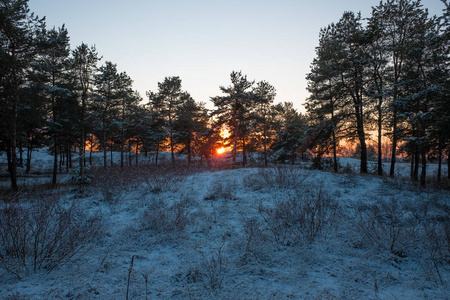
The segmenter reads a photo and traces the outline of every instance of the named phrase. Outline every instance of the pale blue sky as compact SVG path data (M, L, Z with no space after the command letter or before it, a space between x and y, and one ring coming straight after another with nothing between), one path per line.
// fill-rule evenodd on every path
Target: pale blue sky
M102 63L107 60L117 63L119 71L126 71L134 81L134 87L146 101L145 91L157 91L157 84L167 76L180 76L184 89L191 93L195 100L207 103L207 107L212 108L209 98L220 94L219 86L230 84L229 73L241 70L250 79L258 81L265 80L272 84L277 90L276 102L292 101L297 109L303 110L302 104L307 97L305 76L315 55L314 50L318 43L319 30L332 22L338 21L344 11L361 11L363 17L370 17L371 6L379 5L379 0L269 0L224 1L206 0L165 0L155 1L133 0L124 1L114 0L29 0L30 10L41 16L46 16L48 27L59 27L65 23L70 35L72 49L84 42L90 45L95 44L99 53L103 58ZM440 14L444 6L440 0L423 0L424 7L428 8L431 14Z

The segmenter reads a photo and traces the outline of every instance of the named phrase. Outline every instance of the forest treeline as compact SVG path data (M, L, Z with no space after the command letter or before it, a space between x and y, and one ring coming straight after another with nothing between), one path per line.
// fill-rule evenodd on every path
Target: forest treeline
M441 17L430 16L417 0L388 0L373 8L372 16L366 20L353 12L345 12L341 19L321 30L316 55L307 78L310 95L305 104L307 114L301 114L289 102L274 104L276 90L269 82L249 80L242 72L232 71L229 85L219 87L222 95L210 97L215 109L207 109L204 103L196 102L182 86L182 79L176 76L163 78L156 91L147 91L145 101L132 87L133 81L127 73L119 70L115 63L108 61L101 63L102 58L95 47L83 43L71 50L68 29L64 26L48 29L43 18L39 18L29 11L27 0L1 0L0 5L0 151L6 151L12 190L17 190L17 167L25 162L26 174L31 170L33 149L47 145L53 156L53 184L57 183L57 174L72 167L72 156L75 152L77 171L82 178L94 150L103 150L103 165L107 167L109 151L120 151L120 166L131 162L131 152L135 151L138 165L138 153L153 153L157 164L160 151L171 152L171 161L175 164L175 153L185 153L188 160L207 159L220 147L230 148L232 160L246 165L249 152L260 152L266 166L271 160L293 163L299 154L309 152L314 156L314 165L320 169L324 155L334 156L334 171L338 171L337 157L340 145L346 141L357 141L361 160L360 173L367 173L368 142L375 131L379 174L383 175L382 137L388 137L392 146L390 176L394 176L396 157L403 152L410 158L412 180L419 180L418 169L422 166L420 180L424 186L427 160L432 157L439 160L439 180L443 157L450 152L449 52L449 3L442 1L447 6Z

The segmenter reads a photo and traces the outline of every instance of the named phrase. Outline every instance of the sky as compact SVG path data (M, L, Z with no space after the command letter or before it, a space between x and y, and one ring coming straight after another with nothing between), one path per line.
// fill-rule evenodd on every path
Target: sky
M41 17L46 16L47 28L60 27L65 24L69 32L72 50L83 42L89 45L95 45L98 52L103 58L100 64L110 61L116 64L119 72L125 71L134 81L133 86L147 103L146 91L157 91L157 84L169 76L180 76L183 88L197 101L205 102L208 108L213 108L210 97L221 95L220 86L229 86L231 71L242 71L249 80L266 81L273 85L277 91L275 102L293 102L295 108L304 111L303 104L308 95L306 75L315 56L315 48L318 44L319 30L333 22L337 22L345 11L361 12L362 17L370 17L371 7L379 4L379 0L230 0L226 1L210 0L76 0L29 0L30 11ZM439 0L422 0L423 5L433 14L441 15L444 4Z

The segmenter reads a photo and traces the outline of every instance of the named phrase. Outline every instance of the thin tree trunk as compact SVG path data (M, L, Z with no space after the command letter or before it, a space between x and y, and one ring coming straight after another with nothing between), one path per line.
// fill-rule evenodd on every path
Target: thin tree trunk
M423 149L421 152L422 160L422 170L421 174L420 183L421 187L425 187L426 183L426 170L427 164L426 153Z
M128 143L128 165L131 166L132 164L132 159L131 155L132 149L131 140L129 140Z
M247 163L246 153L245 148L246 144L245 143L245 136L243 136L243 146L242 150L243 158L243 167L245 167Z
M450 179L450 147L448 148L447 159L447 165L448 165L447 169L448 179Z
M61 175L62 171L62 167L64 162L64 156L65 154L64 147L61 146L59 150L59 156L60 158L58 166L59 164L59 172Z
M21 166L22 168L23 164L23 147L21 139L19 142L19 166Z
M419 180L419 174L420 156L419 147L417 146L415 146L415 150L414 159L415 160L414 165L413 181L416 182L420 181Z
M158 165L158 161L159 151L159 140L157 143L156 155L155 160L155 165Z
M135 163L136 161L136 166L138 166L138 151L139 141L136 141L136 151L135 149L136 158Z
M107 168L107 146L106 133L105 122L103 119L102 126L103 126L102 130L103 136L104 158L104 168Z
M170 136L170 140L171 156L172 164L175 164L174 149L173 137L173 133L171 131Z
M121 151L120 160L120 166L122 170L124 166L124 139L122 138L120 150Z
M11 147L9 143L7 143L6 151L7 157L8 172L11 172L12 164L12 156Z
M93 145L93 141L91 136L90 148L89 159L90 166L92 166L92 159Z
M66 157L67 155L66 164L66 173L69 173L70 159L70 147L71 146L67 145L66 150Z
M26 170L26 174L29 174L31 169L31 165L32 151L32 146L29 144L27 148L27 157Z
M52 185L56 185L57 181L58 160L58 141L56 133L55 132L54 141L54 153L53 170L52 181Z
M112 168L114 163L113 160L113 142L111 139L110 146L110 164Z
M378 175L381 176L383 175L382 154L382 104L383 98L379 96L378 111L378 159L378 165L377 167Z
M390 177L395 177L395 171L397 143L397 109L398 108L394 107L393 116L393 126L392 145L391 161L390 168Z
M441 181L442 171L442 157L443 153L442 144L442 140L440 137L438 147L438 167L437 182L439 183Z
M334 173L338 173L337 151L337 143L335 130L335 126L334 119L335 121L334 114L334 103L332 97L331 100L331 104L332 108L331 109L333 125L332 135L333 141L333 167Z
M362 109L361 105L357 106L356 104L355 106L357 122L357 131L360 144L361 151L360 158L360 173L367 173L367 147L365 139L365 134L364 130Z
M188 144L187 142L188 154L188 163L191 163L191 133L189 133Z

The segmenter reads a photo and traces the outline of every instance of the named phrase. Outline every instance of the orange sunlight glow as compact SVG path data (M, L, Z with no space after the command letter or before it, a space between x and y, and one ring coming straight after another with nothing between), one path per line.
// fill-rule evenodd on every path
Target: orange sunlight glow
M219 135L224 139L228 138L231 134L228 129L224 128L223 127L220 131Z
M226 152L226 149L224 147L220 147L222 148L218 148L216 151L218 152L216 153L220 155Z

